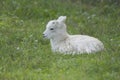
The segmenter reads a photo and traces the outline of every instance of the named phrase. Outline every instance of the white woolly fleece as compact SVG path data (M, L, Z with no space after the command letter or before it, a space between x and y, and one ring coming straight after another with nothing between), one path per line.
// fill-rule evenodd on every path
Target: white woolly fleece
M51 45L53 52L58 52L68 54L74 54L89 53L94 53L100 51L104 49L104 46L102 42L96 38L85 35L69 35L66 30L66 23L65 25L66 16L60 16L57 20L53 20L49 21L46 27L46 29L43 34L44 36L45 37L49 39L50 39Z

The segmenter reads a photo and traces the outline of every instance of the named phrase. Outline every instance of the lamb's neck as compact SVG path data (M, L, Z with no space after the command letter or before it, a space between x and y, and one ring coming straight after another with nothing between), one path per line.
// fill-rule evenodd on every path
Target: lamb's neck
M69 34L65 34L63 35L57 36L54 38L50 40L52 44L56 45L57 44L67 39L68 37L69 39Z

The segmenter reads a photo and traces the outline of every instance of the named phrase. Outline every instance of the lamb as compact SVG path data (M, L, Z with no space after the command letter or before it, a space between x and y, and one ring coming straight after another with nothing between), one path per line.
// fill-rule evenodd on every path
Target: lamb
M69 35L67 32L66 27L67 27L65 23L66 19L66 16L60 16L57 20L53 20L49 21L47 25L46 24L46 29L43 33L43 36L46 38L50 39L50 41L52 49L53 52L57 52L67 54L76 54L89 53L87 54L91 53L94 53L100 51L104 49L104 46L102 42L96 38L90 36L84 35Z

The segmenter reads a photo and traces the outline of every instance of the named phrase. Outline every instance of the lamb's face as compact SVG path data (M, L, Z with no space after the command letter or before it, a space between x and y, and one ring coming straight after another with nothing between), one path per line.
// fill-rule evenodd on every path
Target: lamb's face
M50 39L61 36L61 34L63 34L66 30L66 26L64 22L59 19L57 20L53 20L49 21L47 25L46 24L46 29L43 33L43 36L46 38Z

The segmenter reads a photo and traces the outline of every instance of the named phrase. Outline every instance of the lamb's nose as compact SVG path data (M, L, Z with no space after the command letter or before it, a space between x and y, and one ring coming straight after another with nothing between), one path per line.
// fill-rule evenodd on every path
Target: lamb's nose
M43 32L43 37L45 37L45 34Z
M44 36L44 32L42 35Z

